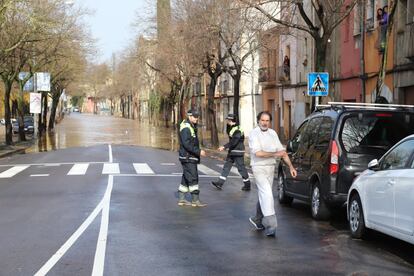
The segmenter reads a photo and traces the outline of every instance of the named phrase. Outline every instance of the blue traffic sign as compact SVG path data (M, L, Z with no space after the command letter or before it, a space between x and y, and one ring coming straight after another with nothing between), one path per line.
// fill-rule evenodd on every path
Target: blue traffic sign
M308 88L307 95L310 96L327 96L329 91L329 73L323 72L314 72L312 73L308 73Z

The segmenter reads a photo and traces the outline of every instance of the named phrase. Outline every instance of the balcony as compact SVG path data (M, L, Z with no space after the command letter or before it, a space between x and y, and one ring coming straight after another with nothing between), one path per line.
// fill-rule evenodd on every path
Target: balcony
M284 84L290 84L291 81L290 76L290 66L286 66L285 65L278 67L278 69L277 73L278 82Z
M274 67L262 67L264 68L259 68L259 72L258 70L259 76L259 83L274 82L276 81L276 68Z

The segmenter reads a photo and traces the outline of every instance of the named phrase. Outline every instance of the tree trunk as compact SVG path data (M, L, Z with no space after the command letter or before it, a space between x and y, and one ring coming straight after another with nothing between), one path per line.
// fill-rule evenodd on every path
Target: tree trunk
M238 68L235 75L233 76L232 74L232 77L234 81L234 86L233 91L234 95L233 110L233 114L235 114L237 119L237 123L240 123L239 110L240 92L240 87L241 71L241 67L240 69Z
M214 97L217 80L217 78L214 74L214 77L211 78L209 86L208 95L207 108L209 125L210 127L210 136L212 147L217 148L219 145L218 133L217 128L215 114L214 101Z
M315 72L325 72L326 68L326 56L327 46L328 44L327 39L323 38L315 38L315 49L316 55L315 68ZM312 97L311 108L311 110L315 110L316 98L318 97Z
M23 88L20 84L20 88L18 100L18 109L19 121L18 119L19 127L19 141L26 141L26 139L24 129L24 105L23 92Z
M47 128L47 124L48 102L48 93L46 92L42 92L43 102L43 112L42 117L43 115L42 122L42 131L44 131L45 132Z
M388 53L388 46L390 38L392 31L393 23L393 19L398 1L393 1L392 6L391 5L388 19L388 23L386 31L386 36L385 40L384 51L382 57L380 68L376 85L376 97L375 102L379 101L380 100L382 87L384 83L386 74L386 70Z
M5 90L4 106L5 112L5 130L6 128L5 139L6 145L12 145L13 141L12 140L12 129L11 118L10 101L10 97L12 86L12 81L7 80L3 79Z
M55 126L56 116L56 112L58 105L61 93L60 93L57 91L56 90L53 94L52 99L52 103L50 115L49 120L48 129L49 131L53 130Z

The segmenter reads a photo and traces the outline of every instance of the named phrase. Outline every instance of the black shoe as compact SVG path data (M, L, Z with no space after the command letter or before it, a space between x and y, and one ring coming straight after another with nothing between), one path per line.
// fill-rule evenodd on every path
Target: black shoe
M261 222L261 220L259 220L254 217L250 217L249 220L251 223L256 229L257 230L261 230L265 229L264 225Z
M217 189L219 190L223 190L222 189L223 184L219 182L215 181L212 181L211 184L213 186Z
M269 229L265 229L265 235L268 237L275 237L276 235L276 229L275 229L267 228Z
M251 189L250 185L244 185L241 190L244 191L250 191Z

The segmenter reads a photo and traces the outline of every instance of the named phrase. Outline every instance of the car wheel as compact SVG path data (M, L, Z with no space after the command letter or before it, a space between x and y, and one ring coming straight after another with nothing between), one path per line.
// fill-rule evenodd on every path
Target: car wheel
M285 179L284 175L282 171L280 171L278 175L278 197L279 203L284 204L291 204L293 200L293 197L287 196L285 192L286 185L285 184Z
M349 220L349 224L352 238L358 238L358 239L363 237L366 230L364 219L364 216L362 206L360 198L358 194L354 194L351 198L349 204L348 210Z
M319 183L315 183L312 188L311 201L311 209L312 217L317 220L324 220L328 219L330 215L330 211L321 195L320 191L320 187Z

